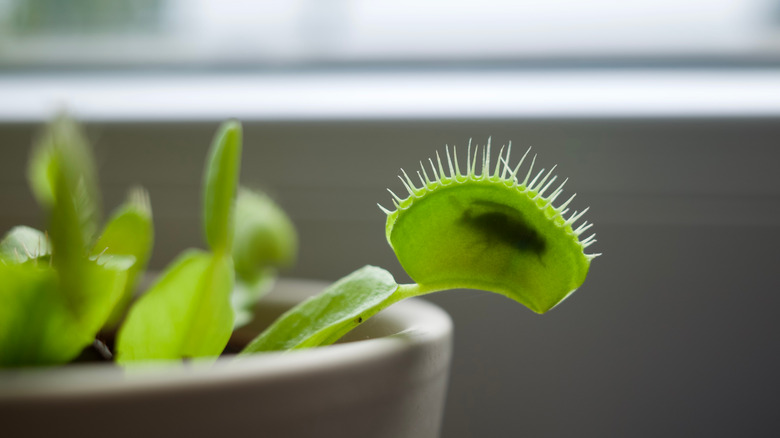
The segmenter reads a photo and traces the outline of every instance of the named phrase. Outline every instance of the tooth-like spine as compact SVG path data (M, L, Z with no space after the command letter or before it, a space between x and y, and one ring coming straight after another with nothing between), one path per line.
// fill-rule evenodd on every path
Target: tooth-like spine
M531 164L529 168L526 176L522 184L521 185L527 188L528 187L527 183L529 178L532 173L535 162L537 155L535 154L532 160Z
M503 166L502 172L500 177L503 181L507 179L507 175L510 171L510 169L509 165L512 146L512 142L510 140L508 143L507 152L505 158L502 160L504 165Z
M446 175L439 152L437 149L436 154L437 162L438 166L439 178L439 182L442 183L442 181L446 176Z
M534 190L537 181L544 172L545 170L543 167L536 175L528 185L528 187L527 185L528 190Z
M490 176L490 161L491 141L491 137L489 137L486 145L483 149L483 163L481 174L481 179L488 179Z
M516 180L517 178L517 174L520 168L531 149L531 147L529 147L526 151L523 156L514 169L512 173L512 178Z
M566 218L569 212L568 206L578 194L573 194L563 203L556 207L552 205L562 193L569 178L564 179L548 196L545 196L559 176L553 174L558 165L554 165L547 173L544 168L534 174L534 168L537 155L534 154L523 182L519 182L517 175L532 147L528 148L514 168L510 164L512 143L501 147L494 168L491 170L491 137L480 151L480 145L475 145L472 152L472 142L470 138L467 149L466 172L461 172L457 155L457 148L453 146L451 153L449 146L445 145L447 167L444 166L440 152L436 150L436 161L428 157L432 178L428 173L422 160L417 175L422 185L418 188L403 168L399 179L412 198L418 198L435 189L436 184L444 186L446 179L450 184L450 179L456 182L463 182L467 180L487 180L504 183L508 187L516 187L521 193L534 192L530 200L535 201L542 199L544 204L540 208L546 215L551 214L550 221L558 221L558 216L562 218L559 226L570 227L570 232L579 237L594 226L586 221L574 228L574 223L580 220L590 208L585 208L582 212L576 211ZM410 208L409 198L403 199L387 188L393 198L392 202L398 212ZM579 242L583 249L596 242L595 233ZM395 213L379 204L376 205L387 215ZM582 254L590 261L602 254L586 254ZM477 174L477 159L481 153L481 170ZM400 205L406 200L404 208ZM446 169L450 171L448 176ZM26 247L25 252L29 253Z
M418 176L420 176L422 183L423 187L425 187L429 186L432 182L429 177L425 169L424 165L421 160L420 165L421 169L424 176L424 180L423 180L418 171Z
M471 153L472 139L469 139L469 143L468 144L466 158L467 158L466 169L467 175L465 176L471 176L472 174L472 170L471 172L472 166Z
M427 190L428 184L426 183L426 179L424 179L420 171L417 171L416 173L421 182L421 189L419 189L424 191ZM423 171L424 173L424 168Z
M567 183L568 179L567 177L559 186L558 188L554 190L552 194L547 198L550 202L550 203L554 202L557 197L562 193L564 185Z
M462 178L466 175L463 175L463 174L459 168L459 161L457 155L457 150L458 149L453 146L453 159L455 166L456 174L456 179L461 178Z
M564 214L565 209L569 204L576 196L578 194L574 193L569 199L559 206L557 207L558 211L562 214Z
M503 158L504 146L502 146L501 150L500 150L496 164L495 169L492 176L493 179L497 179L500 177L499 172L502 168L505 168L505 166L502 167Z
M595 233L580 242L582 248L586 248L598 241L595 238L596 234Z
M582 224L575 230L574 231L575 234L579 236L580 235L587 230L593 226L593 223L588 223L587 221Z
M544 198L543 194L544 194L555 181L557 179L557 175L554 175L550 180L542 189L537 192L537 194L536 198Z
M571 225L581 218L589 209L589 206L582 211L578 213L575 212L570 218L570 219L566 221L566 225Z
M552 174L557 167L557 165L554 165L541 181L534 187L534 190L538 192L538 196L541 196L544 191L549 187L545 186L544 189L540 190L539 189L547 180ZM553 177L554 181L555 177Z
M507 187L513 187L517 184L517 180L514 178L506 178L505 175L507 174L503 175L502 176L501 180L505 183ZM504 166L505 172L509 166L508 162L503 158L500 159L504 162Z
M417 197L417 193L418 189L417 188L412 182L405 170L401 169L401 171L403 174L403 179L400 175L399 178L402 183L408 191L412 197Z
M450 150L448 146L445 147L447 157L448 165L450 173L450 178L457 181L457 177L456 172L453 166L453 162L450 154Z
M475 148L472 160L471 161L471 167L469 168L470 176L475 177L477 176L476 173L477 158L479 150L479 145L476 145Z
M387 190L396 201L401 202L402 200L399 196L394 193L391 189L387 188Z
M429 163L431 167L434 178L433 182L438 184L441 183L440 177L438 172L432 160L432 159L429 158ZM441 163L439 160L439 165L441 165ZM437 158L438 156L438 151L437 153Z

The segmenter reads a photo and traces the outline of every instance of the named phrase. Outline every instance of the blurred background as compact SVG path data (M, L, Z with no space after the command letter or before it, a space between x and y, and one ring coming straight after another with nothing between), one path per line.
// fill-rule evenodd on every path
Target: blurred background
M572 208L589 207L599 242L590 248L600 253L583 288L551 313L539 316L494 294L462 290L429 297L453 315L456 329L455 352L442 437L769 436L780 434L776 413L780 407L780 347L778 253L780 246L780 0L533 1L237 0L0 0L0 234L19 223L41 226L42 219L23 177L29 146L42 123L64 108L84 123L98 155L106 211L118 205L130 184L143 184L151 193L157 236L152 268L161 269L183 248L201 245L199 190L206 149L219 122L234 116L246 125L242 183L268 191L289 213L301 232L300 260L287 275L334 280L367 263L389 268L401 282L408 280L384 239L384 216L375 203L390 204L386 188L401 189L396 175L449 144L464 147L469 142L533 146L543 168L558 164L558 174L570 178L566 191L579 193Z

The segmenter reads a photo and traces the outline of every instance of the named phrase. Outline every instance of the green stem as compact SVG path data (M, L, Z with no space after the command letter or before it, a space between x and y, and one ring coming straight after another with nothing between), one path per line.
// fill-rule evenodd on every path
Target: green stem
M392 302L396 302L406 298L422 296L427 294L452 289L449 287L434 286L428 285L422 285L414 283L410 284L400 284L394 295L396 299Z

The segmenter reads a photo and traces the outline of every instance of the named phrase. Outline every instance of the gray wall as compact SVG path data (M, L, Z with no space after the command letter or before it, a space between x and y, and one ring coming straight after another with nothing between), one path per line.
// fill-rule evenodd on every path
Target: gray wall
M454 317L456 329L455 355L443 437L764 436L780 434L776 418L780 391L780 335L776 314L780 302L777 262L780 243L780 186L776 172L780 143L779 120L625 120L520 120L245 123L244 185L265 188L287 209L300 231L302 246L298 266L287 274L312 278L335 279L367 263L389 268L399 280L407 280L384 239L384 217L375 203L390 204L385 188L401 189L396 176L401 166L408 170L446 144L464 146L470 137L481 144L491 134L494 146L512 140L516 147L534 146L543 168L557 163L559 175L570 177L566 192L579 192L574 209L589 205L599 241L592 249L605 255L593 262L588 280L576 294L549 314L539 316L499 296L473 290L444 293L430 297ZM183 247L200 246L199 187L205 153L217 122L196 124L90 124L88 131L96 145L107 210L118 204L129 184L140 183L151 191L157 234L153 268L161 268ZM0 233L17 223L40 224L40 217L24 181L24 166L35 125L0 125Z

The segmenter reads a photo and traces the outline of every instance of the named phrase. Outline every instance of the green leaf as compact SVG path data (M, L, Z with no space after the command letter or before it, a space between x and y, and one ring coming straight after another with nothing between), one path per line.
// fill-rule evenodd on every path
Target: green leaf
M124 292L128 279L128 269L135 264L135 259L131 256L106 255L83 260L79 263L73 265L67 272L57 269L60 280L61 293L66 299L73 313L76 317L84 332L93 338L104 325Z
M365 266L333 284L320 294L305 301L282 315L267 329L257 337L243 350L242 354L303 348L327 345L336 341L349 331L381 310L405 296L394 294L398 287L391 274L385 270L372 266Z
M240 170L242 143L242 132L241 125L237 122L225 122L220 128L213 141L206 167L204 182L204 223L206 239L213 252L223 254L230 254L233 235L233 211Z
M46 265L38 266L31 264L0 265L0 366L48 365L68 362L77 356L83 348L91 343L123 289L126 278L126 271L108 266L104 263L85 261L77 267L82 281L77 293L65 293L62 278L55 269Z
M50 254L50 247L47 236L43 233L33 228L25 226L17 226L9 231L0 242L0 259L8 263L23 263L29 260L34 260L42 258L47 258Z
M117 362L124 364L141 360L167 360L218 356L222 352L231 334L233 325L233 314L230 304L230 295L233 285L233 267L229 257L213 255L200 251L192 250L183 254L161 275L159 279L131 308L117 336Z
M133 257L106 257L96 260L88 260L100 215L97 175L91 151L77 125L65 116L60 116L48 126L34 146L28 170L28 175L32 189L38 200L48 213L48 230L51 249L51 262L58 275L58 290L84 336L93 337L106 321L125 287L128 269L134 261Z
M549 190L555 178L551 172L532 173L533 162L522 182L516 176L521 164L510 168L509 152L500 153L494 169L490 164L490 148L489 143L477 170L477 154L469 151L466 172L460 172L457 155L453 161L447 149L449 176L439 159L436 167L430 159L433 178L429 178L426 168L422 167L421 187L417 187L405 174L402 180L410 195L404 199L394 195L395 211L388 211L386 230L387 239L407 273L420 285L435 289L473 288L500 293L525 305L535 312L544 313L574 292L584 282L591 260L599 254L585 254L583 249L595 241L592 236L580 242L579 235L591 225L584 223L575 229L573 225L582 214L569 214L565 208L569 201L557 207L552 205L561 192L562 186Z
M294 226L285 213L265 194L240 188L237 195L235 221L235 232L232 252L237 278L231 300L236 314L236 327L246 324L252 319L254 306L261 297L270 290L274 283L278 268L288 266L295 261L297 250L297 236Z
M67 232L67 236L74 243L81 242L81 251L91 244L96 232L100 217L100 198L97 183L97 175L91 150L78 126L68 117L61 115L48 125L34 146L28 168L28 178L33 192L41 205L50 211L50 233L55 233L54 229ZM64 240L66 236L58 236ZM54 236L51 242L54 246Z
M241 188L238 193L236 205L235 224L235 233L232 252L237 275L241 280L250 284L256 283L261 277L268 274L268 268L282 267L291 265L295 260L297 252L297 236L294 226L287 216L267 195Z
M66 362L77 356L82 349L92 338L83 332L76 323L67 303L59 290L56 272L48 266L20 265L5 265L0 262L0 367L10 367L57 364Z
M107 322L107 326L114 326L124 314L132 297L135 286L140 275L144 272L151 253L153 242L153 229L151 207L146 191L140 188L132 189L127 201L116 210L106 225L101 235L92 250L93 254L114 255L128 255L134 257L135 263L129 268L127 284L119 300Z

